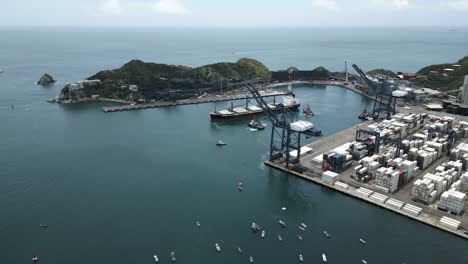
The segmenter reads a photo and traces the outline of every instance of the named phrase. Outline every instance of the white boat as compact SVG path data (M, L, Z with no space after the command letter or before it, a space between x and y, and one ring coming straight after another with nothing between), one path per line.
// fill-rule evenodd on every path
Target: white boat
M242 249L239 247L237 247L238 252L241 253L242 253Z
M322 255L323 262L327 262L327 258L325 254L323 252Z
M226 143L222 141L219 141L215 144L218 146L223 146L228 145Z
M250 263L253 263L254 261L252 255L249 259Z
M37 262L38 261L38 257L37 256L33 256L32 259L32 261Z
M242 186L238 186L238 190L239 192L243 191L243 187Z
M327 231L325 231L323 232L326 237L329 238L330 236Z
M279 223L282 227L286 227L286 223L284 221L280 220L278 221Z
M366 260L362 260L362 262L363 264L367 264L367 261Z
M299 229L303 231L306 231L304 230L306 229L301 226L299 226Z
M301 240L303 239L302 236L298 235L298 239Z
M218 243L215 243L215 247L218 252L221 252L221 249Z
M262 230L261 237L264 238L265 236L265 230Z
M254 223L253 222L251 227L253 232L256 232L261 230L261 228L258 224Z
M283 241L283 237L282 239L281 235L278 234L278 239L279 241Z
M171 259L174 263L176 260L175 253L173 252L171 252L170 256L171 254Z
M301 223L301 225L303 228L307 228L307 225L303 223Z
M154 255L153 257L156 263L160 262L159 261L159 259L157 255Z
M283 210L281 211L286 211L288 209L285 207L280 208Z
M366 244L366 241L362 239L360 239L360 241L362 244Z
M240 182L239 181L238 186L242 186L243 184L244 183Z
M299 254L299 258L300 262L303 262L303 258L302 254Z
M200 227L201 226L200 222L197 221L196 224L197 227Z

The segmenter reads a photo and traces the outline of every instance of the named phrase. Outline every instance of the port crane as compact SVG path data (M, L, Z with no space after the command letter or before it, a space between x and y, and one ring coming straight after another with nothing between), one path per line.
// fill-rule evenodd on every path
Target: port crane
M301 140L302 135L315 136L317 132L312 129L304 130L293 129L291 126L294 122L290 111L281 104L276 104L276 108L272 109L259 92L256 80L247 81L242 84L252 95L259 106L270 120L272 124L272 129L270 143L269 160L274 160L284 156L286 165L299 163L300 160ZM293 158L290 154L292 151L296 151L297 153ZM306 121L296 121L299 122L304 122L311 125L313 125Z
M372 114L374 119L378 119L381 113L386 113L386 118L390 119L391 115L394 115L396 112L395 104L396 106L396 98L392 94L392 90L385 79L380 79L378 83L371 81L363 71L355 64L351 65L366 83L368 85L370 94L375 96L373 110Z

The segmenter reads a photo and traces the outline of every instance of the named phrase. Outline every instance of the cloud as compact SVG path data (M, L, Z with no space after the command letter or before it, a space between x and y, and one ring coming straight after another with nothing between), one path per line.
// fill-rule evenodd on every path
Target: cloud
M450 1L447 3L449 7L458 10L463 10L468 11L468 0L453 0L455 1Z
M119 0L106 0L102 3L101 7L101 11L104 13L114 15L118 15L122 13L122 11L123 11Z
M154 12L163 14L174 15L184 15L190 13L189 11L182 0L160 0L154 3L153 3L151 7Z
M399 9L405 9L409 7L411 5L410 4L409 0L369 0L372 7L388 8Z
M339 7L336 1L337 0L313 0L313 5L320 8L323 8L331 10L335 10Z

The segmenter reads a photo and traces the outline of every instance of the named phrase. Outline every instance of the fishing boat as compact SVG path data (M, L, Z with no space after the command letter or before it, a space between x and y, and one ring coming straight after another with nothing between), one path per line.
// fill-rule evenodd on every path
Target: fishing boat
M265 238L265 230L262 230L261 237L264 238Z
M218 243L215 243L215 247L217 252L221 252L221 249Z
M241 253L242 253L242 249L239 247L237 247L238 252Z
M242 107L235 107L231 102L231 106L226 110L215 111L210 113L211 122L234 122L256 118L261 117L265 115L263 109L257 106L249 106L246 101L246 105ZM292 95L290 96L282 96L282 102L276 104L276 99L270 104L268 106L272 112L277 112L279 108L284 108L290 111L297 111L300 106L300 102Z
M155 262L158 263L159 261L159 259L157 255L154 255L153 257Z
M261 230L260 226L258 224L254 223L253 222L251 227L253 232L256 232Z
M301 240L303 240L302 236L298 235L298 239Z
M303 258L302 254L299 254L299 258L300 262L303 262Z
M303 223L301 223L301 225L303 228L307 228L307 225Z
M286 223L284 221L280 220L278 221L279 223L282 227L286 227Z
M362 262L363 264L367 264L367 261L366 260L362 260Z
M283 241L283 240L282 236L278 234L278 239L279 241Z
M327 258L325 254L323 252L322 255L323 262L327 262Z
M366 109L364 109L362 113L358 116L359 119L366 120L370 120L372 119L371 114L369 111L368 113Z
M171 259L174 263L176 260L175 253L173 252L170 253Z
M360 239L360 241L362 244L366 244L366 241L362 239Z
M33 262L37 262L38 261L38 257L37 256L33 256L32 259Z
M311 109L309 105L307 105L307 107L303 109L303 113L308 116L313 116L315 115L313 111Z
M250 263L254 263L254 262L252 255L249 259Z
M255 119L253 119L249 122L248 127L252 128L250 129L262 130L266 127L264 125L260 123L255 121Z
M201 226L200 222L197 221L196 224L197 227L200 227Z
M226 143L222 141L219 141L215 144L218 146L223 146L228 145Z
M325 231L323 232L326 237L329 238L330 238L330 236L327 231Z
M303 231L306 231L304 230L306 229L301 226L299 226L299 229Z
M286 207L282 207L281 209L282 211L286 211L288 209Z

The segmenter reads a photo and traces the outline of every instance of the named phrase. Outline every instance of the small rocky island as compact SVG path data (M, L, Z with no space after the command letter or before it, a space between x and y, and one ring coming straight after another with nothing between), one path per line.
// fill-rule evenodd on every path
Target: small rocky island
M47 86L52 84L57 81L49 74L45 73L46 74L43 74L37 83L39 85L43 86Z
M184 66L144 62L140 60L132 60L118 69L99 72L85 80L67 85L63 88L58 98L53 102L62 103L75 103L94 100L112 100L125 102L169 101L190 98L214 91L226 91L235 87L234 83L255 78L271 78L271 72L263 63L253 59L243 58L234 63L225 62L207 65L195 68Z

